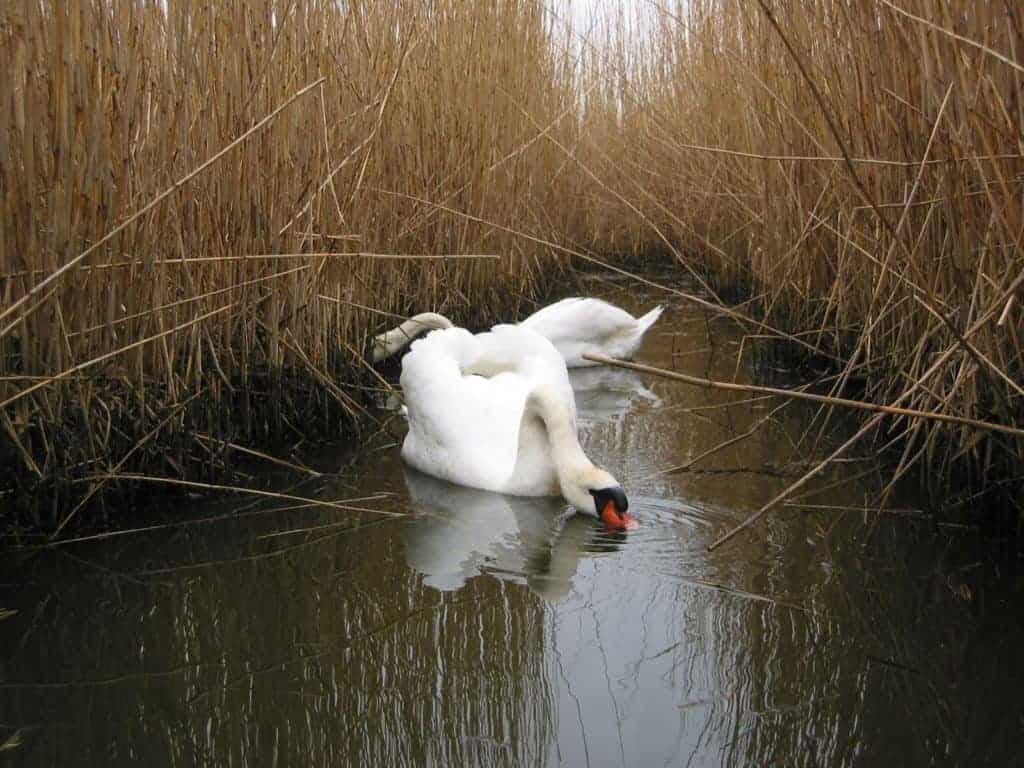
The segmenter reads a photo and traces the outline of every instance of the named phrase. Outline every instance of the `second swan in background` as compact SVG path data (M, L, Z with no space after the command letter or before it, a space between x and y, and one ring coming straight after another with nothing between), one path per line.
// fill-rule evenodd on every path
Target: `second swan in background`
M661 315L664 307L658 306L639 318L614 305L599 299L574 297L562 300L541 309L520 323L519 327L526 328L548 339L562 356L568 368L592 366L596 364L583 358L585 353L594 353L610 357L631 359L640 346L645 334ZM373 361L378 362L400 351L420 334L430 330L452 328L452 323L443 315L428 312L416 315L395 328L373 338Z
M541 309L520 323L520 327L527 328L545 337L556 347L569 368L592 366L597 364L581 357L586 353L597 354L615 358L630 359L640 347L644 335L663 313L663 306L658 306L639 318L614 305L599 299L574 297L564 299Z

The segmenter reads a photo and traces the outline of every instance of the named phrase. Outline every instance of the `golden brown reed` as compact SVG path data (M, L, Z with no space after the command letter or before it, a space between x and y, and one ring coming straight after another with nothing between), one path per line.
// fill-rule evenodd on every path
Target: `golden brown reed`
M292 444L321 425L337 436L337 421L362 411L357 389L339 383L373 384L360 357L368 335L390 320L380 314L430 308L480 320L535 290L539 272L560 268L552 250L412 200L438 201L496 223L555 239L572 228L573 177L557 172L565 158L539 134L544 131L572 143L578 117L570 60L538 2L526 0L467 7L456 0L336 3L325 0L199 1L13 0L0 8L0 143L0 407L3 484L84 490L75 477L148 470L186 477L221 475L232 446L282 434ZM61 525L65 508L43 524Z
M1020 341L1024 331L1022 235L1024 231L1024 8L1017 3L838 0L691 0L658 4L647 20L648 33L602 63L621 85L605 98L604 128L587 125L587 136L601 133L586 159L592 169L651 219L680 257L704 262L721 286L747 285L770 321L844 361L847 371L831 394L853 391L859 399L1013 426L1024 422L1024 362ZM970 479L983 483L1005 472L1021 475L1024 445L1019 437L942 423L899 420L894 431L903 438L899 473L922 459L934 478L948 478L955 467L970 470ZM666 247L631 209L606 196L599 216L644 232L648 247Z
M364 389L381 385L361 356L368 335L397 314L431 308L478 322L514 315L518 298L538 291L569 258L640 251L669 253L714 307L719 287L748 286L768 324L754 323L752 304L725 312L753 329L820 351L846 367L831 393L952 419L887 420L904 450L898 473L924 462L939 479L958 466L982 483L999 473L1020 474L1024 448L1015 434L974 430L970 422L1018 425L1024 415L1021 235L1024 221L1023 11L1013 2L698 0L642 4L645 22L631 28L613 13L582 41L564 23L569 13L533 0L468 5L454 0L167 2L136 0L13 0L0 6L0 166L0 483L92 494L99 485L72 480L156 474L217 479L237 449L283 434L293 444L309 432L361 420ZM70 513L57 505L44 525L61 526Z

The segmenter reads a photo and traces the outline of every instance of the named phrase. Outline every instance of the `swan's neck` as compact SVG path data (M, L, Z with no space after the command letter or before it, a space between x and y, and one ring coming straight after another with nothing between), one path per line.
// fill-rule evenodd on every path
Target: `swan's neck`
M453 324L445 316L435 313L427 312L418 314L405 321L395 328L374 338L372 354L374 362L379 362L397 353L422 333L432 330L452 328Z
M588 459L579 443L575 420L569 407L554 390L546 386L542 386L535 389L529 396L526 407L527 413L540 419L544 426L550 446L551 456L560 484L564 487L570 475L575 475L593 468L592 462Z

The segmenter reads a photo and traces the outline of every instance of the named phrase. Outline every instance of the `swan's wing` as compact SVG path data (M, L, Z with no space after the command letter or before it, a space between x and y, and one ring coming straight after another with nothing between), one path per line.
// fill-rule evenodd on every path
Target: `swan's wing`
M503 324L494 326L490 333L480 334L476 337L480 344L478 351L479 357L470 367L475 368L492 368L504 371L513 371L522 378L528 393L541 384L552 387L561 397L569 409L572 419L577 415L574 395L565 361L556 346L543 335L522 326Z
M427 337L414 343L404 359L400 382L409 412L409 431L403 444L402 455L410 464L424 472L462 485L497 490L514 465L519 423L528 391L514 376L499 375L489 379L463 373L464 362L475 359L477 342L464 328L433 332Z
M529 331L512 326L498 326L489 333L473 335L463 329L436 331L416 342L403 360L401 383L409 414L410 429L402 448L403 457L419 470L461 485L500 491L514 470L519 446L519 431L527 396L540 382L555 386L564 396L575 419L575 403L564 362L551 343Z

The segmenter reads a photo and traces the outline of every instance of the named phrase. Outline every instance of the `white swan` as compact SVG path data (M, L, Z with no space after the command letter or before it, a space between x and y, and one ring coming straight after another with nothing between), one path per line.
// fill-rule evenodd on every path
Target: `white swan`
M639 318L614 305L599 299L578 297L564 299L541 309L523 321L520 326L535 331L552 342L570 368L592 366L597 364L583 358L583 354L590 353L625 359L632 358L641 345L644 335L663 313L663 306L658 306Z
M530 329L551 341L569 368L592 366L593 362L583 358L584 353L595 353L607 356L630 359L639 348L646 332L661 315L664 307L658 306L638 319L622 309L600 299L575 297L565 299L543 308L521 322L518 326ZM451 328L453 324L441 314L423 313L414 316L397 327L373 339L373 361L378 362L398 352L420 334L430 330Z
M401 385L408 410L409 430L402 445L402 459L424 473L464 486L521 496L562 496L579 511L599 516L613 529L634 527L624 492L613 476L591 463L578 443L575 403L565 363L550 342L530 330L501 324L489 332L474 335L461 328L440 329L415 342L402 361Z

